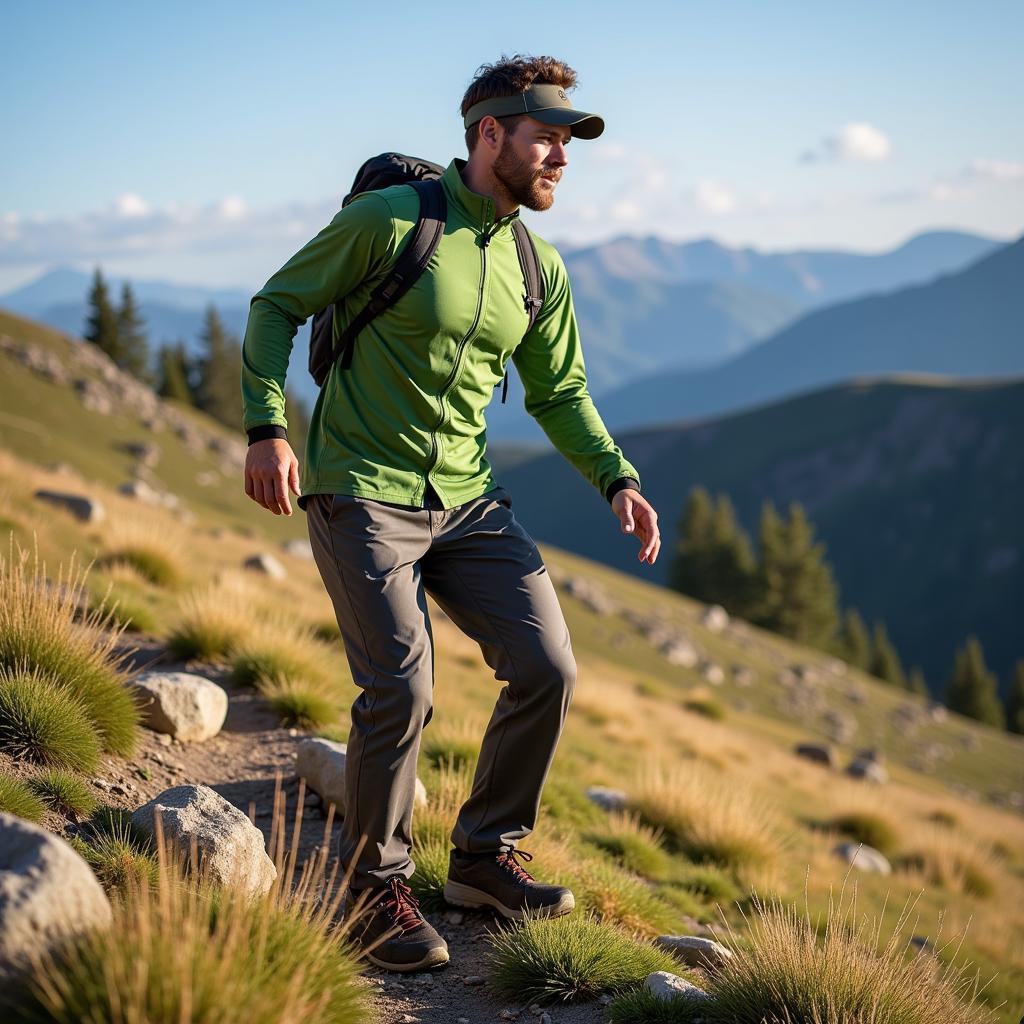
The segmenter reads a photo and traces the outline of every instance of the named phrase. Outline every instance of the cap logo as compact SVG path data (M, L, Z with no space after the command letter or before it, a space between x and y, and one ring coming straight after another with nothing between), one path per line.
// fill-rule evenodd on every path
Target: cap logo
M568 100L566 93L560 88L557 93L560 99L567 102Z

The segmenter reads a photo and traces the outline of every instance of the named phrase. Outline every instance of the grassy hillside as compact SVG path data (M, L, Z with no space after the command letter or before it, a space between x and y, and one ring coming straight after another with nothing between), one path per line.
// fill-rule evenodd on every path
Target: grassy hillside
M762 500L771 499L782 509L792 500L802 502L826 543L846 604L857 606L867 618L884 618L906 661L921 664L931 682L944 681L956 649L972 630L980 636L990 661L1006 678L1015 659L1024 656L1019 613L1024 604L1024 483L1019 452L1024 441L1024 381L960 383L919 380L877 380L841 385L730 417L616 434L616 440L640 472L644 493L657 509L665 547L655 567L639 566L632 548L616 538L617 522L575 470L557 453L506 465L498 448L490 456L499 480L516 494L519 514L535 536L632 573L665 581L680 514L691 486L729 493L745 526L755 537Z
M859 913L880 917L884 940L908 899L914 902L906 936L932 942L926 984L945 961L967 959L989 984L980 997L1001 1024L1018 1020L1017 994L1024 989L1024 829L1019 810L1024 747L1020 740L953 716L935 717L921 701L891 691L854 670L739 622L706 625L703 607L645 581L545 544L542 550L570 625L579 672L572 708L544 797L542 820L525 847L540 878L572 884L581 908L618 934L692 933L709 924L733 928L738 950L758 944L754 891L806 903L812 916L827 912L831 892L856 884ZM133 782L112 792L85 776L93 795L129 809L173 782L206 782L265 824L268 777L276 767L289 772L294 748L307 730L344 739L348 705L355 693L324 590L312 562L280 552L281 527L298 528L225 495L224 507L186 486L209 455L176 450L164 433L149 438L135 416L81 420L78 398L3 355L5 416L9 388L55 387L32 393L51 401L19 406L20 435L5 422L0 467L0 551L36 545L51 577L74 556L93 565L87 591L129 625L141 659L200 673L227 687L232 705L223 734L203 745L160 747L148 733L132 756L103 755L102 776ZM495 941L476 915L446 917L439 899L450 823L463 796L498 686L476 647L430 603L436 659L435 713L424 737L419 768L430 800L414 817L417 894L464 960L427 984L372 986L376 1022L411 1014L430 1024L466 1016L493 1020L510 998L491 974L479 990L463 984ZM159 471L176 481L194 519L184 524L177 510L146 506L113 490L126 470L116 459L119 425L124 437L161 443ZM87 525L31 497L38 488L73 490L100 499L108 509L105 522ZM854 872L832 852L841 838L851 837L883 845L894 869L889 877ZM873 747L891 777L880 789L848 778L841 769L863 747ZM794 756L794 743L832 739L838 768L830 770ZM584 795L595 784L623 789L628 813L608 814ZM288 574L278 581L240 568L250 554L276 552ZM286 689L251 669L269 653L289 670ZM570 1024L602 1019L603 1007L593 1002L553 1013ZM691 669L671 662L665 644L686 638L700 659ZM0 751L0 778L22 779L33 770ZM189 632L224 641L205 653L180 651ZM6 439L32 433L47 440L39 460L23 437L17 454ZM79 475L40 467L55 458L76 468ZM71 830L71 821L50 812L48 827ZM609 527L608 544L633 544ZM323 818L316 816L308 832L323 834ZM98 436L82 441L83 422ZM8 319L3 332L27 329ZM524 488L514 490L517 515ZM174 572L154 573L161 560Z

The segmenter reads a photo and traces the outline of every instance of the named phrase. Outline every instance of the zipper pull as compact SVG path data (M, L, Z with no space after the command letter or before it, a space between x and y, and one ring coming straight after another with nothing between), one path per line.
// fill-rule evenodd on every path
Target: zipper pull
M493 236L497 229L497 225L489 232L485 231L481 237L481 245L484 249L488 246Z

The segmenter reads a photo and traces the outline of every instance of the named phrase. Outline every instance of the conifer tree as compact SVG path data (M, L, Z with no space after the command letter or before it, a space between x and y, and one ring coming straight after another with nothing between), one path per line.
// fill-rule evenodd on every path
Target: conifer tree
M713 514L713 505L707 490L699 486L691 489L679 521L676 546L669 573L669 585L678 592L703 600L703 591L708 574L707 553L710 547L711 529Z
M963 648L957 651L953 671L947 686L946 705L952 710L966 716L999 728L1005 725L1003 706L999 703L997 679L986 667L982 647L976 636L970 635Z
M889 638L884 623L876 621L873 632L872 643L872 654L869 670L876 677L899 688L907 688L907 682L899 654Z
M837 589L830 566L825 560L825 546L814 541L813 530L800 503L791 503L788 519L783 520L769 501L762 509L759 560L757 572L757 608L755 619L761 625L806 644L823 647L832 642L838 622Z
M83 336L86 341L95 345L117 363L121 353L119 341L118 314L110 298L108 286L98 266L94 272L93 280L88 297L89 311Z
M152 383L152 376L149 363L149 346L144 322L135 300L134 293L127 280L122 287L121 304L117 314L118 344L118 354L115 361L120 368L146 383Z
M1006 727L1009 731L1019 734L1024 734L1024 661L1017 661L1006 697L1004 709L1005 711Z
M241 364L241 343L224 325L215 308L211 303L205 315L203 328L200 336L201 348L198 364L196 403L198 407L231 429L240 430L242 421L242 407L240 386Z
M870 638L865 623L857 610L852 608L847 610L844 616L841 637L841 653L845 660L850 664L865 671L870 669L872 651Z
M930 697L930 691L921 667L914 665L907 680L907 689L911 692L923 697Z
M156 386L158 394L162 397L188 404L195 404L191 382L191 363L184 342L180 340L172 345L165 344L159 349L157 380Z

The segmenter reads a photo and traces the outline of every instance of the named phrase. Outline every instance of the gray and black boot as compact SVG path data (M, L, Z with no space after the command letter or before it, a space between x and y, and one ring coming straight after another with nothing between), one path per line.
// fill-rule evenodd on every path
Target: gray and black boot
M370 889L361 910L356 911L350 935L368 961L383 969L400 972L424 970L446 964L449 959L447 943L425 918L419 908L419 903L403 877L395 875L383 886ZM354 889L348 894L346 914L350 914L363 891Z
M496 852L487 854L466 854L458 850L451 851L448 877L444 890L445 899L454 905L473 908L487 907L495 909L506 918L521 920L527 911L535 917L557 917L569 912L575 908L574 896L567 887L540 883L518 862L517 857L529 862L533 858L529 853L509 847Z

